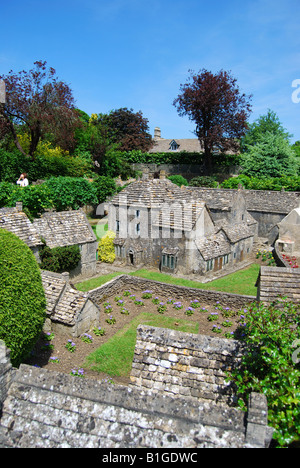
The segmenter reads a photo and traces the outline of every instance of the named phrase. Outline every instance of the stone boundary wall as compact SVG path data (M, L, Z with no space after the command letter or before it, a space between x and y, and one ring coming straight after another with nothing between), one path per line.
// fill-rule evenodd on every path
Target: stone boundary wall
M99 381L87 379L77 379L69 375L22 364L16 371L9 387L5 389L6 396L0 416L0 448L164 448L264 448L269 446L272 436L272 429L267 426L268 411L266 397L255 393L250 396L247 414L236 408L205 401L195 401L184 398L175 399L171 396L165 394L117 385L104 384ZM0 367L0 382L2 382L4 368Z
M165 329L140 325L137 330L137 337L131 376L131 386L137 387L142 390L150 389L161 394L169 395L175 398L184 397L199 403L199 399L230 404L236 404L236 397L234 389L230 383L226 382L226 372L238 365L239 360L242 356L243 350L242 344L237 341L192 334Z
M162 294L169 297L176 297L176 300L188 300L197 299L201 301L214 304L217 302L228 307L241 308L246 306L250 303L256 301L256 297L252 296L240 295L229 293L192 288L164 283L152 280L126 275L120 275L96 289L89 291L89 296L98 304L109 297L119 293L123 289L129 289L133 292L136 290L144 290L148 289L153 291L153 294Z

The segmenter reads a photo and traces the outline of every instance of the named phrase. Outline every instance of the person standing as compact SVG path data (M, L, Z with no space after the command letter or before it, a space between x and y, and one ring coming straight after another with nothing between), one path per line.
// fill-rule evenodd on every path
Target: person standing
M27 177L27 174L26 173L22 173L16 183L22 187L28 186L29 184Z

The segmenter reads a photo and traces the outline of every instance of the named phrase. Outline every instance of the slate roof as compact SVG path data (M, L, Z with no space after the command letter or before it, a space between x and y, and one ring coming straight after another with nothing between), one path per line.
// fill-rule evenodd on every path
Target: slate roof
M258 295L260 300L265 303L269 303L277 300L279 296L285 297L288 300L296 303L300 303L300 271L297 269L282 267L261 267L256 286L258 286Z
M125 205L142 206L150 208L153 206L161 206L164 202L173 203L179 200L190 200L192 193L188 188L178 186L167 179L148 179L146 180L140 180L133 182L119 193L112 198L111 203L115 205Z
M223 256L223 255L227 255L231 253L231 244L223 233L219 230L218 232L208 237L200 239L195 240L195 243L203 258L206 261Z
M46 298L46 310L47 314L51 319L53 321L62 323L70 326L75 324L77 316L78 316L89 299L91 300L88 294L85 294L72 288L64 275L42 270L41 276Z
M35 219L33 224L36 229L45 240L47 245L51 248L72 245L77 245L96 241L96 237L87 220L86 216L82 210L71 210L73 211L53 212L45 212L40 219Z
M23 241L30 247L37 247L43 245L39 234L36 228L31 222L23 211L20 211L16 208L2 208L0 211L0 228L3 228L19 237Z
M149 153L166 152L170 152L174 153L184 151L194 153L192 152L196 152L203 153L204 149L197 138L189 139L167 139L161 138L155 140L153 147L149 151ZM178 146L176 150L169 149L173 141L177 143Z
M173 203L173 209L167 210L161 209L153 223L154 226L169 228L180 230L191 231L194 227L201 213L205 208L205 202L200 201L188 203L188 201L184 202L177 201L179 202Z

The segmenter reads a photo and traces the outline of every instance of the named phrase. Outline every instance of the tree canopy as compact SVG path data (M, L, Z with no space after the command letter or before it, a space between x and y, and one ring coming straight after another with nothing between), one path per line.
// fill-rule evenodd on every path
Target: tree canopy
M223 152L230 150L235 151L239 151L239 144L238 140L244 135L247 128L247 120L251 111L251 96L241 95L236 79L232 77L230 73L222 70L216 74L203 69L197 74L191 70L187 83L180 86L180 93L173 103L177 110L180 116L188 116L196 125L195 133L204 148L205 158L205 166L207 171L211 173L212 167L212 160L214 152L217 149Z
M79 119L74 107L74 100L71 89L68 85L57 78L55 69L51 67L47 69L47 62L43 61L36 61L32 70L15 73L11 70L7 76L0 75L0 79L4 79L6 86L6 104L0 106L0 136L8 132L12 134L15 145L21 153L33 159L39 142L41 138L46 135L56 143L65 149L69 149L72 145L74 134L74 130L79 123ZM30 138L30 143L28 152L26 152L22 146L18 137L18 130L21 128L23 132L27 132Z

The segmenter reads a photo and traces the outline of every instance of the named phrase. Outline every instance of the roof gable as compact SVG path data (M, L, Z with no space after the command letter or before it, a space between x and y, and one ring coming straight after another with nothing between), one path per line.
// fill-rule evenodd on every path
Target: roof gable
M96 237L91 227L90 226L86 217L82 210L69 210L71 211L55 212L48 212L43 214L41 218L35 220L33 224L40 234L45 240L47 244L50 248L82 244L96 241Z

